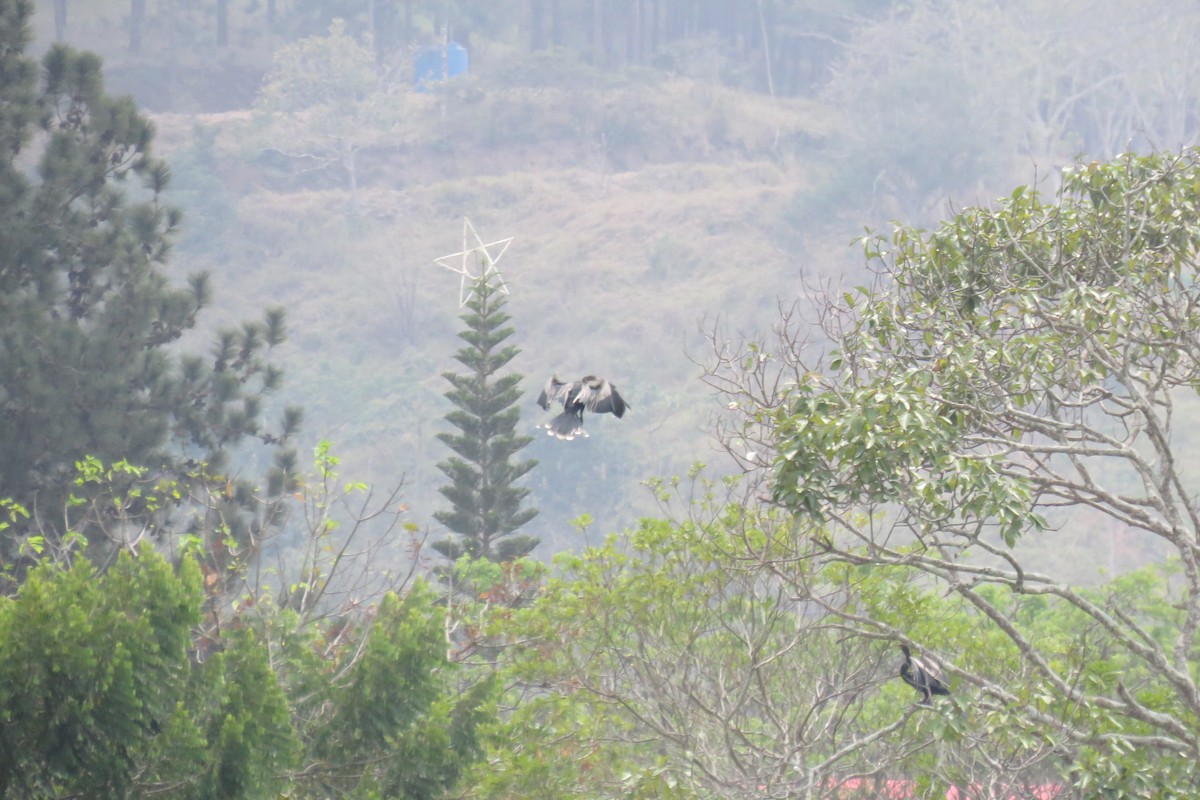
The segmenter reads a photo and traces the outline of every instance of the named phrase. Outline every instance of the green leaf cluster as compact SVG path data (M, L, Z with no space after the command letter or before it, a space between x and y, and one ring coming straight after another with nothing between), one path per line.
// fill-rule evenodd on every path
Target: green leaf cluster
M1191 760L1197 748L1196 637L1200 591L1194 559L1197 513L1185 427L1200 388L1198 260L1200 253L1200 152L1189 150L1073 166L1052 197L1023 186L988 208L966 209L930 232L904 228L865 241L866 254L882 267L879 286L846 296L828 328L836 350L753 419L775 433L771 498L804 519L827 525L803 529L858 592L840 611L856 630L935 645L962 679L953 696L973 693L966 717L943 728L977 749L923 751L919 769L962 781L999 770L1004 751L1099 796L1185 796L1197 790ZM1061 573L1088 565L1053 563L1054 528L1062 526L1086 541L1099 541L1100 525L1160 563L1115 577L1093 574L1087 587Z
M496 683L489 677L465 683L445 654L444 611L431 587L418 581L405 596L387 595L370 619L341 617L326 625L302 625L296 612L252 603L217 639L196 634L205 603L201 574L194 562L185 558L177 570L145 547L136 555L126 553L103 574L81 557L71 568L50 560L31 571L15 597L0 599L0 793L5 797L147 797L164 793L193 800L278 797L390 797L430 800L441 796L482 752L482 724L492 716Z
M761 565L779 557L777 566L818 594L839 595L840 589L812 572L809 565L786 559L794 540L789 516L724 503L699 501L693 517L679 522L645 519L637 528L578 554L561 554L557 571L531 606L517 610L501 629L522 645L509 654L507 674L518 692L512 717L506 720L499 739L518 743L495 751L486 775L475 775L490 796L573 797L716 797L733 786L766 787L769 794L824 786L834 775L852 773L866 763L888 763L887 747L840 748L888 722L891 711L877 691L878 649L867 640L842 636L818 603L798 599L795 585Z
M1140 402L1159 405L1167 388L1200 386L1200 363L1188 356L1199 324L1195 267L1200 230L1193 212L1200 194L1200 164L1192 151L1133 158L1066 170L1059 194L1047 200L1031 188L1021 187L992 208L967 209L930 234L898 227L887 241L877 236L865 241L867 255L884 263L887 282L846 299L856 314L828 363L828 374L792 388L787 408L777 416L778 452L774 498L787 506L819 517L829 510L864 503L901 502L918 527L928 530L955 525L987 524L1012 545L1023 531L1045 526L1035 506L1040 484L1015 449L1041 439L1056 444L1037 450L1047 458L1074 451L1087 456L1124 456L1106 436L1119 434L1120 419L1101 405L1110 400L1129 409Z
M0 599L0 792L6 797L132 797L163 790L185 798L246 798L271 796L291 759L295 743L287 705L267 664L265 651L250 638L232 636L225 651L201 665L192 660L192 628L200 619L202 596L199 572L191 561L184 561L177 572L153 552L145 548L135 556L125 552L111 569L98 574L85 558L68 569L49 562L31 572L15 597Z
M393 594L385 596L368 624L336 629L352 645L334 650L333 658L312 658L312 650L327 644L324 634L293 633L293 642L281 667L288 676L296 721L302 722L303 760L305 764L293 784L293 796L318 798L336 796L359 798L390 797L412 800L432 800L454 785L464 768L481 754L480 725L490 710L496 684L489 678L463 683L457 666L446 658L445 613L431 587L418 580L403 597ZM353 635L361 627L362 637Z

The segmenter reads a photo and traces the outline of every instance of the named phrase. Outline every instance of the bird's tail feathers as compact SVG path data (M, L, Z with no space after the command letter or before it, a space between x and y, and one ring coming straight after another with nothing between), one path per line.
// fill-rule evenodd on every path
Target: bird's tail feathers
M583 427L582 421L576 414L569 412L564 412L553 418L546 426L547 434L561 440L572 440L577 437L589 438Z

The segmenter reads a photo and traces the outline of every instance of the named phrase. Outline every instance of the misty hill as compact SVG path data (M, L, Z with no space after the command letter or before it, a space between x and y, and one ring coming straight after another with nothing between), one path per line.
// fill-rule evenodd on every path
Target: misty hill
M424 523L444 502L439 494L444 379L458 341L458 278L432 261L460 249L464 216L488 242L514 237L502 261L529 399L524 423L532 433L539 414L532 399L549 372L602 374L616 382L633 407L624 420L596 420L590 440L562 443L539 438L527 452L544 463L531 475L532 503L543 512L528 531L556 548L574 542L566 521L589 512L604 533L653 508L641 479L682 473L697 459L731 467L714 448L708 421L721 408L698 378L707 348L700 326L718 322L729 335L763 331L809 287L851 285L865 277L854 238L893 219L929 225L966 203L983 203L1031 179L1052 192L1057 169L1082 154L1103 159L1128 148L1174 147L1194 138L1196 86L1194 10L1175 3L1171 14L1132 10L1115 0L1087 6L1034 1L941 9L935 4L853 3L838 12L804 2L771 3L769 18L733 4L641 4L655 13L682 14L680 28L655 30L614 12L564 11L561 31L531 27L525 3L466 3L453 21L419 2L399 4L408 14L399 50L372 53L392 79L382 102L322 121L313 111L270 111L262 102L264 79L282 48L328 32L334 3L308 2L280 8L274 28L263 24L264 6L227 4L229 40L215 47L212 4L149 8L140 50L129 47L133 23L123 5L71 1L67 39L105 54L113 88L133 93L159 126L157 149L173 165L173 198L187 213L172 269L212 271L217 295L204 324L218 326L279 302L289 310L291 338L281 354L290 401L307 407L306 440L331 439L348 475L384 486L406 475L414 519ZM449 22L471 48L471 73L429 93L411 90L411 54ZM310 149L331 131L353 144L353 186L336 158ZM380 21L346 5L346 37L360 43ZM48 3L38 11L43 42L57 34Z
M346 472L380 484L408 475L414 514L440 508L438 461L447 455L433 436L441 429L449 356L459 345L459 276L434 265L434 259L461 249L464 216L487 242L514 237L498 265L510 287L509 303L529 399L523 418L531 434L541 414L532 401L549 372L603 374L617 383L633 405L626 419L591 422L591 439L566 443L538 438L528 451L544 464L532 474L537 534L561 547L567 520L587 512L607 531L651 509L640 480L683 473L696 460L725 464L707 431L707 417L718 409L693 360L705 357L703 321L750 333L800 293L803 264L781 217L796 191L806 185L836 116L811 101L781 101L674 80L640 90L596 90L574 100L590 111L556 126L540 122L562 115L566 91L484 92L443 117L440 97L416 97L408 112L417 132L402 147L377 146L361 154L357 212L340 185L310 186L262 161L251 113L157 117L160 150L175 166L176 200L186 209L185 230L174 264L183 271L213 271L219 296L209 324L218 325L271 302L288 307L291 338L282 353L290 396L308 408L307 437L331 439L346 459ZM590 112L641 116L637 127L615 142L587 129ZM505 137L479 122L520 107L526 127ZM710 126L697 128L692 121L707 110ZM839 248L849 256L847 231Z

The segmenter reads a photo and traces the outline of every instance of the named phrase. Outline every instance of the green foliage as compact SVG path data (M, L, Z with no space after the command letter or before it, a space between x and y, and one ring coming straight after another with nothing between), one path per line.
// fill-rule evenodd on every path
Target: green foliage
M194 690L199 708L206 762L190 796L203 800L234 797L273 797L287 784L286 772L296 758L298 745L292 725L288 699L279 685L269 663L266 643L249 631L233 631L224 637L223 650L204 662L197 671Z
M897 754L887 741L872 743L866 734L895 722L893 707L879 696L877 646L839 633L824 603L844 604L851 593L812 571L812 564L793 557L790 517L732 501L725 493L735 488L694 480L688 493L695 501L683 522L644 519L638 528L578 554L559 555L558 569L533 604L499 620L499 630L523 644L509 653L508 674L520 693L513 718L507 721L483 782L489 796L572 797L704 797L746 792L778 796L823 786L833 775L887 769ZM785 573L805 583L806 596L799 598L796 586L780 578ZM658 486L673 495L672 482Z
M36 63L32 59L7 57L11 53L23 53L30 40L29 20L33 9L29 0L4 0L0 5L0 45L5 56L0 61L0 93L6 113L0 116L0 142L3 152L18 152L27 144L40 113L36 91L38 75ZM0 159L0 186L8 187L14 178L14 164L6 159Z
M517 560L529 554L539 540L515 532L537 515L537 510L521 507L530 490L513 485L537 465L537 460L513 461L513 456L532 441L532 437L515 434L521 411L514 406L520 398L520 375L499 373L521 351L513 346L501 346L512 334L500 285L492 274L485 274L474 282L466 311L461 318L467 328L458 335L468 344L456 352L455 359L469 370L466 374L443 373L453 388L444 396L456 407L445 417L460 433L439 433L437 438L456 454L437 466L452 482L440 490L453 508L434 514L435 518L457 536L436 542L431 546L448 559L457 560L464 555L500 562Z
M349 113L378 88L377 74L371 52L347 33L344 22L340 19L333 22L326 36L309 37L280 49L276 54L271 72L267 75L258 103L269 110L287 112L301 111L314 107L327 107L342 113Z
M368 144L395 145L405 99L383 80L370 50L347 33L343 20L337 18L330 26L328 36L313 36L281 47L273 56L273 63L255 105L262 114L264 144L300 164L301 172L337 164L345 174L353 208L357 209L357 150Z
M250 439L281 445L299 423L299 411L289 410L280 430L268 431L262 422L262 400L279 388L281 372L267 361L267 351L283 340L283 312L269 311L263 320L222 332L210 358L176 352L173 344L194 326L211 293L206 275L194 275L183 286L164 271L181 215L162 201L170 170L150 153L154 129L129 99L105 93L98 57L55 44L44 57L42 86L31 83L37 67L22 52L30 6L6 2L2 11L11 43L0 56L8 100L0 108L0 128L9 143L0 162L0 226L4 230L0 269L0 397L6 420L0 432L0 493L34 512L62 508L69 493L86 494L90 487L72 487L72 465L89 455L109 464L121 461L186 482L202 461L212 476L225 470L230 451ZM104 558L116 543L94 525L81 525L77 531L95 544L93 555ZM47 530L22 526L31 535L64 535L53 514L33 514ZM18 556L14 528L0 543L0 561L9 564ZM129 508L129 517L153 527L164 509ZM247 504L230 503L226 512L249 527ZM289 458L283 450L273 480L281 483Z
M1190 220L1196 167L1190 154L1181 160L1160 156L1067 173L1060 198L1047 204L1032 190L1020 188L996 210L969 209L928 236L898 228L889 242L868 240L867 254L892 261L893 289L845 301L860 314L830 365L847 385L835 393L809 383L794 389L791 412L780 420L781 450L776 497L792 507L818 511L822 503L895 498L902 491L928 527L958 519L994 521L1010 544L1025 526L1042 527L1040 516L1032 511L1033 486L999 446L1042 433L1044 415L1061 413L1072 396L1086 408L1100 392L1138 392L1142 376L1158 372L1191 337L1194 283L1187 272L1200 232ZM1195 377L1172 366L1171 383L1192 385Z
M197 800L292 797L395 797L429 800L440 796L482 752L481 725L493 715L494 679L486 675L467 682L446 655L446 610L423 580L369 608L355 599L340 610L330 608L330 582L344 580L354 558L344 547L326 561L306 561L304 601L277 606L266 587L247 592L226 605L230 587L221 585L210 564L183 557L176 570L148 546L127 548L109 568L99 572L78 542L73 549L30 548L29 558L38 561L13 597L0 599L0 793L5 797L132 797L162 794ZM80 465L80 485L138 471L126 462L110 466L89 459ZM336 481L336 460L326 443L316 450L320 479ZM318 513L316 540L329 544L333 518ZM8 501L7 514L19 518L24 510ZM346 492L364 490L352 482Z
M1196 749L1195 639L1200 621L1200 574L1190 567L1198 508L1190 486L1195 473L1177 417L1200 390L1198 256L1200 252L1200 152L1188 151L1070 167L1053 199L1022 186L992 209L966 209L931 233L903 228L866 242L866 253L882 265L885 278L877 289L847 295L826 308L834 349L828 358L810 365L790 352L798 376L779 403L756 406L748 421L771 431L776 450L771 497L803 517L838 527L812 531L813 543L859 582L861 608L852 608L855 626L937 644L978 695L964 731L981 731L993 753L1007 749L1072 774L1084 791L1143 797L1194 793L1196 777L1187 761ZM1106 528L1166 555L1165 563L1086 589L1027 548L1050 548L1058 527L1097 535ZM760 367L753 355L742 367L749 373ZM959 768L984 770L976 761L963 760Z
M7 797L83 793L87 796L120 796L128 792L144 756L147 735L172 713L170 686L178 692L185 677L188 630L198 606L198 584L194 570L177 580L160 559L124 557L100 581L85 561L66 572L49 566L32 572L18 596L0 602L0 693L3 697L3 754L0 758L0 792ZM131 614L129 599L147 591L152 604Z
M444 609L438 606L435 591L419 580L403 598L390 593L383 599L360 642L350 635L331 662L312 660L306 647L292 648L287 670L292 672L300 719L304 720L305 767L294 784L295 796L319 798L331 795L365 798L381 796L419 800L433 800L454 784L463 769L480 755L479 726L488 713L495 683L486 678L459 690L457 666L445 657Z
M267 666L265 649L247 638L231 637L227 651L198 667L189 657L192 626L199 622L202 598L200 574L192 561L183 561L177 573L160 557L145 548L135 556L124 552L112 568L99 575L85 558L68 568L49 562L32 571L16 596L0 600L0 693L3 709L0 791L7 797L129 797L172 786L177 796L201 798L249 798L275 796L293 739L287 704Z

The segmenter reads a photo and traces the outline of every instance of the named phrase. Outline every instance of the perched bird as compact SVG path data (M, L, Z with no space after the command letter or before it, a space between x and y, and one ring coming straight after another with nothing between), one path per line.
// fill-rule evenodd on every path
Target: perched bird
M620 419L628 406L615 387L605 379L592 375L573 382L563 382L556 373L549 380L538 397L537 404L548 411L552 404L561 402L564 410L544 426L548 434L562 440L571 440L578 436L588 437L583 428L583 410L595 413L611 413Z
M903 653L905 661L900 666L899 675L904 681L918 691L921 697L919 704L928 705L932 699L933 695L950 695L950 689L940 669L934 665L926 663L919 658L912 657L909 648L906 644L901 644L900 648Z

